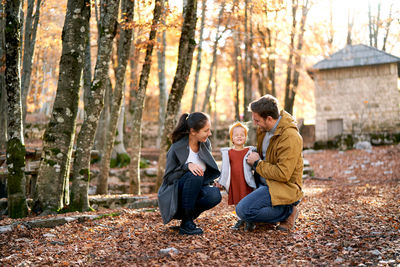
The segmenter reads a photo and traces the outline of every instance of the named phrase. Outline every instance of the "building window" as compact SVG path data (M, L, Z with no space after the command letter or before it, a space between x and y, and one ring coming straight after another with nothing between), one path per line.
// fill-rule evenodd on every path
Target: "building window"
M328 140L330 140L334 139L335 136L340 135L343 133L343 119L334 119L330 120L327 120L327 130Z

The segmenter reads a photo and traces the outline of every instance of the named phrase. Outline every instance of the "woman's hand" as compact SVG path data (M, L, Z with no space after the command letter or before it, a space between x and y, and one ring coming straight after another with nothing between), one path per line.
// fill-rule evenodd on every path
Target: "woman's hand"
M191 172L193 175L198 176L204 176L204 172L201 167L200 165L193 163L188 163L188 168Z

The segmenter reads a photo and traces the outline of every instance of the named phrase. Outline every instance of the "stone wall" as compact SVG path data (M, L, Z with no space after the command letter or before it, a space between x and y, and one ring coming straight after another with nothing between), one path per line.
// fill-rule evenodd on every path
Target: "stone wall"
M400 129L400 93L398 83L398 71L397 64L388 64L327 70L322 70L315 73L316 125L316 141L326 141L328 138L328 120L343 120L343 133L347 134L367 132L394 131Z

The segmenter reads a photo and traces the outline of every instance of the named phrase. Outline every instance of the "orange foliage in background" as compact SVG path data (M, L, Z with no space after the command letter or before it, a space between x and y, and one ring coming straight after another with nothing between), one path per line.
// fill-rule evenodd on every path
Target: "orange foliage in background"
M64 21L67 0L43 1L34 59L30 92L28 99L28 112L34 113L39 112L50 115L57 87L58 75L58 67L61 50L61 33ZM252 100L259 96L255 74L259 71L263 71L267 68L266 59L267 55L272 55L270 50L263 48L264 37L258 32L265 32L268 28L276 37L276 50L274 56L276 63L276 86L278 99L283 103L286 74L286 64L290 40L291 14L290 5L292 1L274 0L265 0L261 1L249 1L252 6L251 20L253 29L252 52L258 67L253 70L252 93ZM314 98L314 85L307 73L306 69L333 52L344 47L345 41L339 31L345 31L334 24L334 40L332 45L327 45L331 26L329 19L329 0L325 0L312 4L306 27L304 46L301 52L302 64L300 71L300 83L296 93L294 112L297 118L303 118L312 122L315 115ZM234 120L235 73L233 55L234 44L231 30L236 24L243 28L244 4L240 1L238 14L232 14L232 2L226 2L225 12L221 27L228 28L219 42L217 75L218 87L218 92L216 96L216 105L212 104L212 113L216 109L219 121L230 121ZM169 91L176 71L179 38L181 33L182 15L181 4L170 2L166 10L166 24L159 26L159 32L165 29L167 42L166 53L166 84ZM212 57L212 48L214 40L220 5L219 0L208 0L207 9L198 97L198 108L200 108L204 98ZM136 1L134 23L125 27L134 27L134 45L140 52L132 55L138 67L135 75L140 75L142 62L152 18L153 1ZM143 117L145 121L156 121L158 116L158 98L159 94L157 56L154 51ZM182 100L181 112L190 111L193 91L197 49L195 50L191 73ZM94 9L92 10L91 27L91 50L92 66L94 67L96 58L97 46L97 26ZM362 36L367 18L365 14L361 14L362 22L354 26L353 41L366 43ZM126 81L126 104L130 98L129 89L133 86L131 78L131 70L128 65ZM394 44L398 42L399 37L394 35L390 37L388 47L395 52L399 49ZM201 1L198 1L198 21L196 42L199 38L199 32L201 12ZM240 113L245 112L243 105L243 85L240 83ZM399 14L399 5L395 4L393 14ZM110 68L110 75L113 83L115 79L113 70ZM393 21L395 30L399 28L399 21ZM340 14L335 13L334 20L338 20ZM211 85L214 91L215 87L214 79ZM84 109L82 100L79 109ZM211 93L211 104L215 101ZM160 49L160 44L156 44L156 49Z

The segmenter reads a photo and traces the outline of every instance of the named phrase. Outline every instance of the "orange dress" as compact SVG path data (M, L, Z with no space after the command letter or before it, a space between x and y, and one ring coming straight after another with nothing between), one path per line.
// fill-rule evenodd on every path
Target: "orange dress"
M231 176L228 197L228 205L234 205L238 204L241 199L253 191L252 187L249 187L245 180L244 173L243 160L245 156L249 149L250 148L246 148L239 151L231 148L228 152L230 163L231 170L230 174Z

